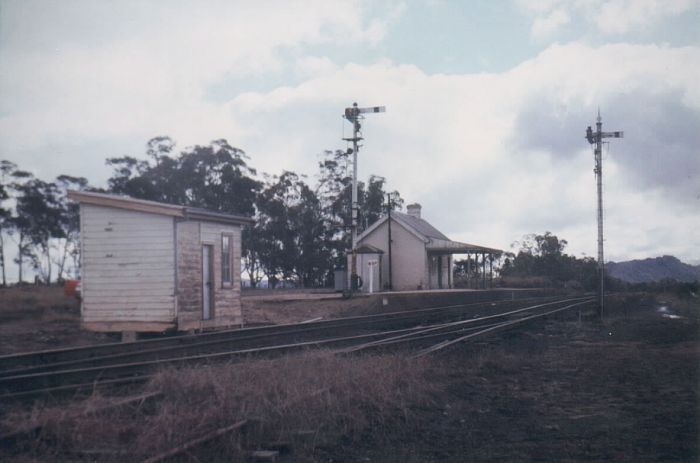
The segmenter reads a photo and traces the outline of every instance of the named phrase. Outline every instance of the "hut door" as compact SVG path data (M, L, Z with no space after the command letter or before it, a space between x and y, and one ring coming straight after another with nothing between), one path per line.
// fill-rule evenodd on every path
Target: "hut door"
M213 263L213 245L203 245L202 248L202 319L210 319L213 311L213 288L214 288L212 263Z

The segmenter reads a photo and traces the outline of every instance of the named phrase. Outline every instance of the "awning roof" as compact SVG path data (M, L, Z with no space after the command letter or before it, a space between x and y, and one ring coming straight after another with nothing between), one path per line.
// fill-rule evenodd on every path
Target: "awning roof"
M382 254L385 252L384 251L374 246L367 244L363 244L358 247L357 246L356 252L360 254Z
M502 250L464 243L448 240L433 239L426 246L427 251L432 253L449 254L480 253L492 254L501 253Z

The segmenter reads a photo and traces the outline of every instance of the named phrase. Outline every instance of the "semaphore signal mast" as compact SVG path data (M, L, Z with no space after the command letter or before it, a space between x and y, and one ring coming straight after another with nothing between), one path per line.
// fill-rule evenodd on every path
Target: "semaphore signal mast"
M602 174L602 146L604 138L623 138L623 131L607 132L602 132L602 120L600 114L600 110L598 110L595 133L590 126L587 127L586 134L587 141L594 146L595 167L594 170L597 182L597 215L598 237L598 270L599 282L597 291L598 295L599 309L599 314L602 319L603 314L604 298L604 278L605 274L603 242L603 219Z
M351 274L351 282L350 291L354 293L358 288L357 261L357 239L358 217L357 164L357 155L359 147L358 142L364 139L360 136L361 127L360 120L364 119L363 113L376 113L385 112L385 106L380 106L360 108L356 102L352 106L345 109L344 117L353 124L353 138L343 138L343 140L352 142L353 164L352 189L352 218L351 237L352 241Z

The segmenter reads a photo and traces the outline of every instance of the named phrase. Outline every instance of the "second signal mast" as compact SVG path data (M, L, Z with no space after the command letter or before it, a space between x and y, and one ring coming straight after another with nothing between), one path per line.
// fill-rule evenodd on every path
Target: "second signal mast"
M351 267L350 271L351 277L351 282L350 291L353 292L357 290L359 280L357 272L357 240L358 218L358 201L357 178L358 168L357 161L357 157L359 146L359 141L364 139L360 136L362 127L359 121L364 119L363 113L380 113L386 110L384 106L380 106L360 108L356 102L352 106L345 109L344 117L353 124L353 138L344 138L342 139L353 143L352 153L353 157L352 196L352 205L351 209L352 219L351 231L352 247Z
M594 146L595 168L594 170L597 182L597 214L598 236L598 277L599 279L597 292L599 305L599 314L602 319L603 315L604 295L604 280L605 272L603 248L604 239L603 234L603 207L602 174L602 147L604 138L622 138L624 134L622 131L606 132L602 132L602 120L600 114L600 110L598 110L596 125L596 131L592 130L591 126L588 126L586 132L586 138L589 143Z

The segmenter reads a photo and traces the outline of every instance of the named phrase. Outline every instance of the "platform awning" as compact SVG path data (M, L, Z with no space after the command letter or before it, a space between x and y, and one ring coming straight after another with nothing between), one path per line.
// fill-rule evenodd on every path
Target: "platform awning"
M457 254L478 253L493 254L502 253L502 250L459 242L448 240L441 240L433 238L426 246L427 251L434 254Z

